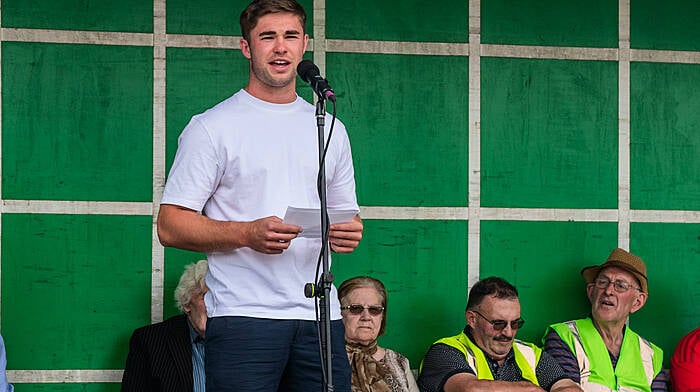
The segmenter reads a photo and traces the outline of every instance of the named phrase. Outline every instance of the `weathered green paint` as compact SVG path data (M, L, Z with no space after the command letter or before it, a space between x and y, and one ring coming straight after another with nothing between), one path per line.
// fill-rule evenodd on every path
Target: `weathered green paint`
M342 1L326 1L327 25L326 33L328 38L339 39L393 41L438 42L468 42L468 2L461 0L448 0L437 3L431 3L420 0L386 1L377 1L369 3L365 0L344 0Z
M631 102L631 207L637 209L700 210L700 202L700 104L700 65L652 63L631 63L631 93L634 98Z
M618 1L604 0L573 1L551 0L524 1L512 0L489 0L481 2L481 42L492 44L560 46L597 47L618 47Z
M138 47L2 42L2 198L9 199L120 201L152 201L152 127L152 97L153 91L152 48Z
M2 219L2 333L8 350L8 365L10 369L117 369L123 366L128 348L128 340L132 329L150 322L151 252L151 218L128 216L14 214L3 214Z
M481 126L482 206L501 207L617 208L618 119L617 63L607 62L489 58L482 58Z
M328 79L333 81L338 98L339 117L347 127L353 150L359 202L363 205L400 206L467 206L468 114L468 58L462 57L422 56L328 53ZM436 75L450 76L436 79Z
M153 32L153 3L141 0L107 1L84 0L2 0L2 27L68 30L140 32L146 33Z
M664 1L650 0L635 0L630 2L630 16L631 20L630 29L631 48L667 50L700 50L700 42L698 38L700 34L700 26L697 21L700 14L700 2L692 0L668 0Z

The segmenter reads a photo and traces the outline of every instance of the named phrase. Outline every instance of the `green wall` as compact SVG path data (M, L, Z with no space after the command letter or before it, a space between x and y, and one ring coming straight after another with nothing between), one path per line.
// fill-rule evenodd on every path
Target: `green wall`
M633 328L665 349L667 360L680 336L700 324L700 92L700 28L696 21L700 6L695 0L632 0L444 1L434 4L416 0L305 0L312 49L308 53L336 89L339 115L349 130L355 162L358 196L365 222L365 239L354 254L334 256L335 282L366 273L382 279L389 290L388 329L381 343L407 355L415 368L432 340L458 332L463 327L466 292L481 276L502 275L520 288L525 324L518 337L538 342L547 323L584 316L589 310L578 271L584 266L602 262L614 246L628 248L646 260L650 278L650 301L630 321ZM7 346L9 376L18 391L117 391L132 329L176 314L172 293L184 265L204 257L200 254L161 247L154 235L158 203L180 132L189 118L231 95L247 82L247 62L238 51L238 15L248 0L123 0L119 2L78 0L0 0L0 296L0 327ZM304 98L313 99L309 88L301 83L297 89Z

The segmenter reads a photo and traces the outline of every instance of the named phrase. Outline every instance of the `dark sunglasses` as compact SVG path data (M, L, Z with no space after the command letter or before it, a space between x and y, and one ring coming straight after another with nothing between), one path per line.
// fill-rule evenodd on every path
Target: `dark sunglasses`
M341 310L347 310L354 315L358 315L362 314L365 309L367 309L370 315L375 316L382 314L384 310L383 306L376 305L372 306L365 306L357 304L353 304L345 306L341 306Z
M499 331L503 330L509 323L504 320L491 320L487 318L475 309L470 310L482 317L485 320L491 324L495 331ZM520 328L525 324L525 319L520 318L516 320L510 321L510 325L511 329L516 330Z

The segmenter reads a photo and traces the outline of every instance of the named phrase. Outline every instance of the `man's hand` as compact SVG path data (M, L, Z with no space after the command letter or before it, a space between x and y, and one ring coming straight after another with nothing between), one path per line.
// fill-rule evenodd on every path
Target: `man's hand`
M349 222L339 223L330 225L329 236L329 242L333 251L339 253L350 253L358 246L363 234L363 224L358 214Z
M259 219L248 223L245 233L245 242L246 246L264 254L279 254L288 248L292 239L296 238L302 229L300 226L287 224L283 223L281 218L273 216Z

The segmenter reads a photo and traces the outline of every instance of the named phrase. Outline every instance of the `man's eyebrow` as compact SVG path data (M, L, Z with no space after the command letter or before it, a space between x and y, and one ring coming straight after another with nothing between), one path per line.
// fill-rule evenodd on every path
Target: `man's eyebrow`
M277 32L275 31L264 31L260 33L259 34L260 37L269 36L273 36L277 35ZM288 30L284 32L284 35L299 35L302 33L296 30Z

